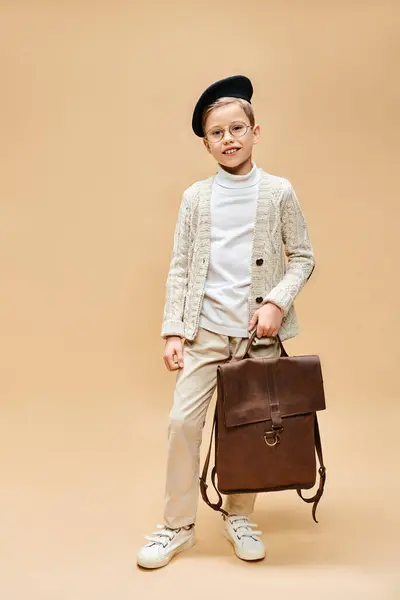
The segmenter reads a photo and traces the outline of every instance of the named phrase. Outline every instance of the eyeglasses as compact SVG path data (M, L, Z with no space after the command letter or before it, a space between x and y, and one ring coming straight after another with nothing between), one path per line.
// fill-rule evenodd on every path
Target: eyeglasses
M233 137L240 137L244 136L247 132L249 128L252 128L251 125L239 121L237 122L233 122L229 125L228 129L230 133ZM214 127L207 132L204 137L211 143L216 143L222 140L225 132L225 128L218 127Z

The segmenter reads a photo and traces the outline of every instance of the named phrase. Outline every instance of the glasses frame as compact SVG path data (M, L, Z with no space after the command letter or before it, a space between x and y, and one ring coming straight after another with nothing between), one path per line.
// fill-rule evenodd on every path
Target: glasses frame
M243 137L247 134L249 129L253 129L255 127L241 121L234 121L227 127L220 127L221 130L223 130L222 134L219 140L212 140L208 139L207 135L214 127L211 128L205 133L204 138L206 140L210 143L218 143L224 138L226 129L228 129L231 135L235 138L239 138ZM232 127L238 124L243 125L247 128L246 129L244 133L240 135L235 135L231 130ZM214 126L217 127L219 126Z

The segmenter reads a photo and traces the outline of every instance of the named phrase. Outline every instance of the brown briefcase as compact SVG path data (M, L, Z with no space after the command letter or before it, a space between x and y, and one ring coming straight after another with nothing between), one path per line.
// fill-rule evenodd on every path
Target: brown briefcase
M273 491L295 489L304 502L313 503L312 515L314 522L317 505L323 493L326 476L317 417L317 412L326 408L320 360L317 355L299 356L288 356L279 337L281 356L274 358L248 358L248 352L255 335L256 329L250 337L243 357L231 359L217 368L217 400L209 449L200 480L200 489L204 501L215 510L227 514L222 508L222 494ZM213 503L208 499L206 482L215 431L215 465L212 469L211 479L218 496L218 502ZM303 497L301 490L312 488L316 482L316 453L319 461L319 488L312 498Z

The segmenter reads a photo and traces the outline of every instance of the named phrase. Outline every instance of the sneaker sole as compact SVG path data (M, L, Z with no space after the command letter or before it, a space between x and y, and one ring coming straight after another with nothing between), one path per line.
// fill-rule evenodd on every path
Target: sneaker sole
M227 540L230 542L234 549L236 556L241 559L245 561L258 561L263 560L266 556L266 552L265 552L261 555L248 554L244 551L243 551L236 545L234 541L225 529L223 533Z
M137 564L142 567L148 569L153 569L160 568L167 565L171 560L175 556L181 552L189 549L195 545L196 540L194 536L170 553L170 555L166 558L155 562L151 561L148 562L144 560L137 559Z

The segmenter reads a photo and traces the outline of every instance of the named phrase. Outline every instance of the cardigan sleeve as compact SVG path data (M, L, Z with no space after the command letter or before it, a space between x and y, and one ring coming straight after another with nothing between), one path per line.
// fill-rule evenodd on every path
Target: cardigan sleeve
M287 314L296 297L310 277L315 267L315 261L314 252L309 237L307 223L294 189L289 181L285 179L285 183L280 206L281 216L281 228L282 240L285 246L285 252L288 259L287 267L283 277L264 299L262 304L272 302L282 309L284 317Z
M161 334L163 338L174 335L183 337L184 333L183 312L188 280L188 256L190 233L190 203L186 190L183 194L175 228L172 255L168 274L166 282L166 294Z

